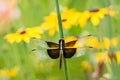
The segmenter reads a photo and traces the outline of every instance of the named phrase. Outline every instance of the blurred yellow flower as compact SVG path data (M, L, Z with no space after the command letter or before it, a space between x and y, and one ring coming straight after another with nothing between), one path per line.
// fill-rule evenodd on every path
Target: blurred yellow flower
M115 17L118 13L118 11L113 10L113 6L109 6L108 9L108 14L113 17Z
M73 9L62 8L64 9L62 10L61 11L61 15L63 28L68 29L69 29L73 26L71 25L76 25L80 24L80 28L81 27L83 28L89 20L91 21L94 26L98 26L100 22L100 19L102 19L106 16L104 15L108 15L112 16L115 15L115 11L111 10L108 6L107 8L95 9L89 11L79 12ZM59 31L58 22L57 16L56 12L52 12L52 13L49 14L51 15L46 16L43 23L41 24L41 28L46 31L48 31L48 33L51 37L52 36L57 32Z
M83 61L82 64L83 69L89 71L90 71L92 67L91 68L91 64L87 61Z
M119 63L120 65L120 51L117 51L114 53L113 54L112 56L110 56L111 54L107 52L109 51L104 51L106 52L100 52L95 54L95 58L97 62L101 62L99 61L104 60L106 62L111 62L111 58L116 58L118 64ZM114 54L116 55L114 56L113 57Z
M80 13L78 21L78 23L81 25L79 26L83 28L89 20L91 21L94 26L98 26L100 22L100 20L104 18L106 15L115 16L116 14L116 12L109 7L105 7L107 8L95 9L93 9L89 11L85 11Z
M43 33L43 30L39 27L34 27L32 28L27 28L26 30L31 38L38 38L38 39L42 37L39 35Z
M117 51L116 54L117 61L120 65L120 51Z
M103 40L103 44L106 49L109 49L110 45L112 47L116 47L118 44L118 39L119 38L115 37L110 40L109 38L105 37Z
M91 21L94 26L98 26L100 21L99 20L103 18L104 18L104 17L107 13L107 9L105 8L101 8L103 9L95 9L88 11L81 12L81 15L79 17L79 22L81 27L83 28L90 19Z
M45 17L45 21L41 24L41 26L43 30L47 30L49 35L52 36L56 33L54 32L58 32L59 30L58 23L57 14L54 12L51 13L51 14ZM63 9L65 10L61 11L61 15L63 28L68 29L73 25L76 25L77 23L79 12L76 11L72 9L68 10L69 9Z
M0 78L5 77L11 78L16 76L17 75L19 71L19 67L15 67L10 70L8 69L4 69L0 70Z
M100 52L95 54L96 61L99 62L102 60L104 60L106 62L110 62L110 59L108 55L107 51L105 52Z
M90 15L91 15L90 19L94 26L98 26L100 22L100 19L102 19L107 15L109 15L113 17L118 13L116 11L112 9L112 6L108 7L99 9L94 9L90 11Z
M96 38L98 37L93 37L86 39L86 46L91 46L89 47L97 48L97 49L101 47L101 45L98 39Z
M19 68L17 67L12 68L11 70L7 70L7 76L10 77L15 77L17 74L19 70Z
M48 30L48 34L51 36L52 36L56 33L54 32L58 32L58 27L59 29L58 25L57 14L54 12L53 11L50 15L45 17L45 21L42 23L41 28L44 30Z
M100 22L100 19L103 19L106 14L107 16L107 8L104 8L100 9L94 9L90 11L90 19L94 26L98 26Z
M80 13L72 9L68 10L67 10L61 13L62 21L63 26L66 30L67 29L71 28L72 25L77 25L79 23L77 23Z
M86 24L88 21L90 17L90 12L88 11L83 11L85 12L81 12L79 15L78 22L79 23L81 28L83 28Z
M5 39L10 43L16 42L19 43L22 41L26 42L27 44L29 42L31 38L35 38L40 39L41 36L39 35L43 33L43 32L40 27L34 27L32 28L20 29L15 33L9 34L5 36Z

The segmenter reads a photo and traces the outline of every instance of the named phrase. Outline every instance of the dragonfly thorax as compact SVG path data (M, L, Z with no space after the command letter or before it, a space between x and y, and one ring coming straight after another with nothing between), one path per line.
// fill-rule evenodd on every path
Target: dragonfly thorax
M62 39L60 39L59 42L59 49L62 50L65 48L65 41Z

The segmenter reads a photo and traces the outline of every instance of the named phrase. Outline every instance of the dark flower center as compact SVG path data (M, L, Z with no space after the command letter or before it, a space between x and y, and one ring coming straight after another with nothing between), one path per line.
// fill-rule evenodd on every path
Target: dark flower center
M66 19L62 19L62 22L66 22L68 20Z
M21 34L25 34L26 32L27 31L23 30L19 33Z
M108 55L111 60L116 60L116 56L114 52L110 52Z
M90 12L98 12L100 10L98 9L94 9L90 10Z

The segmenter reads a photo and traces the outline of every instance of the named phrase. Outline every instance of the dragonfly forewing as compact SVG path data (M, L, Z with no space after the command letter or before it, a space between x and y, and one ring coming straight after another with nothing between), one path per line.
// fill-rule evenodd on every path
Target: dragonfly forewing
M55 59L59 57L59 49L47 49L47 52L49 56L53 59Z

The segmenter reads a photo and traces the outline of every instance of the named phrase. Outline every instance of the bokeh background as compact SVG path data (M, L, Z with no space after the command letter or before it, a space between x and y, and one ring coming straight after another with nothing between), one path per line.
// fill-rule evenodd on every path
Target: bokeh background
M38 47L37 43L39 42L39 39L34 41L34 40L29 43L22 42L20 43L15 43L11 44L4 39L4 38L7 34L14 33L19 29L22 28L31 28L36 26L40 26L44 21L45 16L49 16L51 12L56 11L56 7L55 0L0 0L0 80L66 80L65 76L64 63L61 70L59 68L59 59L54 60L49 57L46 52L41 52L40 50L33 52L32 53L32 49L37 48L39 48L40 44ZM111 5L116 12L117 10L117 14L115 17L111 18L111 23L108 19L108 17L106 17L100 21L100 26L96 27L89 22L87 24L84 28L79 27L79 25L75 26L73 25L71 28L67 29L63 29L65 38L72 36L78 36L80 37L82 35L91 34L97 37L98 37L99 34L97 33L98 27L104 26L108 26L112 25L112 37L117 37L118 41L116 48L115 46L115 51L119 51L120 47L119 43L120 35L120 26L120 22L119 24L120 18L119 12L120 10L120 0L59 0L60 7L65 7L69 9L74 9L79 12L82 12L88 10L96 9L96 8L100 9L105 7L109 7ZM68 62L69 71L71 80L93 80L95 79L88 79L86 78L90 78L89 72L89 68L91 68L92 66L91 72L92 70L91 74L96 70L98 63L94 61L94 56L92 55L102 50L92 49L85 49L84 51L85 55L78 57L74 57L67 60ZM95 80L119 80L119 74L120 68L119 70L120 65L115 63L113 64L117 65L117 69L116 66L111 67L111 64L107 63L106 63L104 67L105 67L103 73L107 73L107 77L109 77L108 79L100 78L100 77L96 79ZM49 36L48 32L46 31L41 35L41 39L56 42L58 42L59 38L59 34L57 31L53 36ZM103 36L109 37L109 27L106 28L102 27L102 29L106 29L101 33L104 33ZM88 73L87 74L86 67L87 66L87 67ZM86 66L83 66L85 63ZM113 74L114 76L115 78L113 78ZM115 77L116 74L117 77Z

